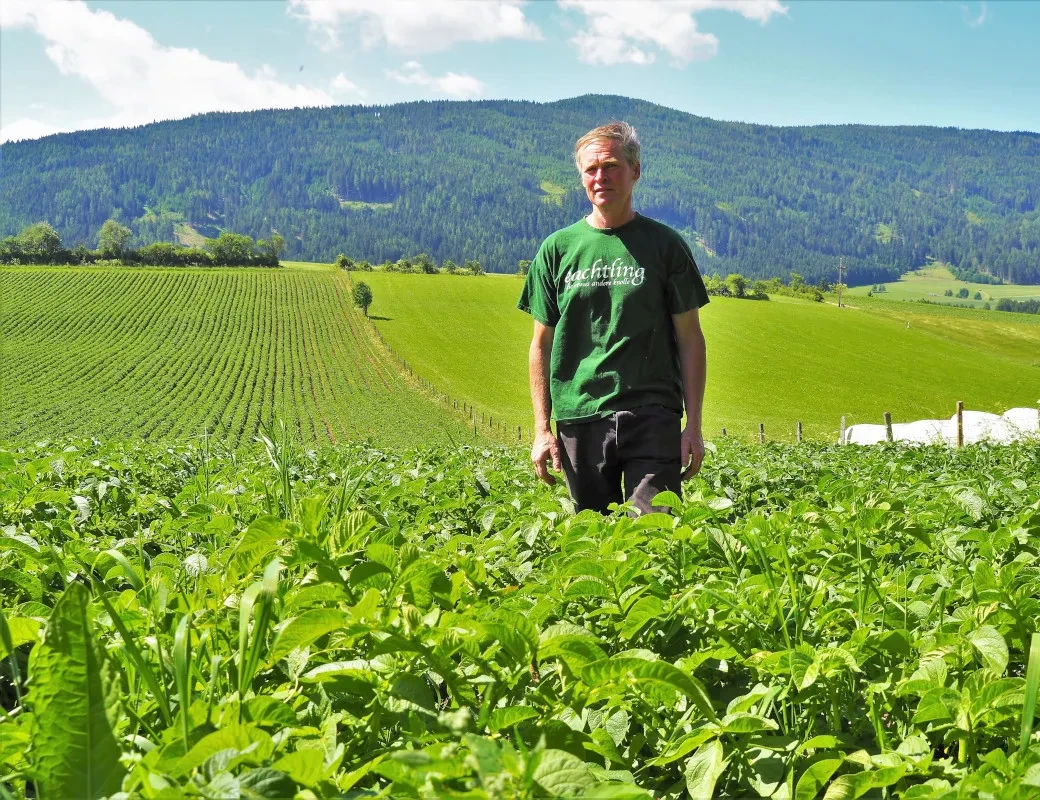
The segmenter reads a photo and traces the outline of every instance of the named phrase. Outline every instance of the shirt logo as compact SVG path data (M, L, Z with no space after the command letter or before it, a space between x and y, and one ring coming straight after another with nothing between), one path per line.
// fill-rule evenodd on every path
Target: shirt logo
M621 258L616 258L612 264L608 265L601 259L597 259L591 268L585 268L568 272L564 279L564 289L571 289L604 286L640 286L645 280L645 268L638 266L626 265Z

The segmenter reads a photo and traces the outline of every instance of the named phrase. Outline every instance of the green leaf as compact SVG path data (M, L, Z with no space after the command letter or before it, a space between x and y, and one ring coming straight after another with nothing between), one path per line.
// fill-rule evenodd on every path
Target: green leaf
M541 752L533 774L534 781L552 797L573 797L581 793L595 782L585 762L568 752L555 749L548 749Z
M296 795L296 787L291 779L281 772L272 768L256 768L243 773L237 780L241 794L239 796L245 800L258 800L262 798L269 800L281 800Z
M368 630L367 626L355 625L352 617L349 613L337 609L317 608L305 612L289 621L280 631L271 649L268 663L274 664L294 650L306 647L324 635L340 629L347 629L355 633L361 633Z
M868 792L873 786L873 776L871 772L862 772L858 773L843 774L832 782L824 795L823 800L855 800Z
M322 752L316 749L307 749L294 751L282 757L272 764L271 768L286 774L294 783L313 789L325 776L325 770Z
M37 646L32 667L29 701L35 710L30 749L36 786L41 798L99 798L118 792L125 772L119 760L121 751L113 730L119 715L120 681L117 669L88 622L89 592L83 585L73 582L59 598L47 623L42 642Z
M719 723L725 733L732 734L743 734L758 733L769 730L778 730L778 724L769 719L747 713L727 714Z
M812 764L802 773L797 782L794 795L794 800L813 800L827 783L843 762L843 758L820 760Z
M251 722L261 726L266 726L278 728L298 726L297 713L284 701L268 696L260 696L251 698L242 705L242 719L247 722Z
M665 491L657 494L652 501L653 506L667 507L673 509L682 508L682 500L676 493L669 491Z
M258 763L264 761L273 753L274 743L270 735L252 724L232 724L224 727L202 738L178 761L174 770L174 775L186 775L219 752L232 749L236 754L248 750L254 761Z
M597 686L610 682L627 682L637 685L644 683L658 683L669 687L683 694L692 701L705 716L713 720L717 718L706 689L699 681L671 664L661 661L652 661L626 656L615 657L592 663L582 669L582 679L591 686Z
M1020 735L1019 753L1024 755L1029 745L1040 691L1040 632L1034 632L1031 638L1026 675L1026 684Z
M41 625L38 620L27 617L16 617L6 618L0 609L0 659L6 658L14 649L27 643L37 641Z
M539 713L533 708L526 706L514 706L495 709L490 715L488 723L488 731L493 732L512 727L526 720L538 717Z
M1007 666L1009 658L1008 648L1005 639L996 628L985 624L968 635L968 639L979 654L986 666L1002 675Z
M278 547L278 543L289 535L286 521L274 516L263 516L252 522L247 530L243 535L235 549L233 556L239 567L245 573L249 573L271 553Z
M661 616L663 612L663 603L657 596L641 597L629 611L620 632L622 639L631 640L647 622Z
M687 761L685 769L685 781L689 795L692 800L711 800L715 795L716 785L726 766L727 762L723 757L723 745L717 738L703 744L691 758Z

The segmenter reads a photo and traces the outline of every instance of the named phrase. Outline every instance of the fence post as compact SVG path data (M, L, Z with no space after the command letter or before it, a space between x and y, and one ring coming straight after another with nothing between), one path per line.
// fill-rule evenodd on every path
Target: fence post
M522 442L522 427L518 425L518 443Z
M962 448L964 444L963 415L964 406L963 401L957 401L956 415L957 423L957 447Z
M803 426L801 421L798 421L796 428L796 441L801 444L803 437Z
M759 440L760 444L765 444L765 434L764 423L760 423L759 428Z
M890 412L886 411L884 414L884 422L886 429L886 442L893 442L892 418Z
M722 437L726 437L727 435L727 431L725 427L724 426L721 430L721 433Z
M846 418L843 414L840 419L839 440L839 444L845 444L846 424Z

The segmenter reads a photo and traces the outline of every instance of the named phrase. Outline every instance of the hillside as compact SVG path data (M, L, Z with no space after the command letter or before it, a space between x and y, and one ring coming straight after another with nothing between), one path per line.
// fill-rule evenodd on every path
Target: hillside
M329 261L339 252L376 262L425 251L439 260L476 258L492 271L514 271L518 260L531 257L541 237L583 214L586 203L570 159L571 144L583 131L612 118L626 118L639 129L644 145L644 176L637 191L638 208L678 228L695 243L703 271L765 277L797 271L811 280L834 278L838 256L845 256L851 284L890 281L933 258L967 270L978 269L1020 283L1040 283L1040 134L910 127L830 126L788 128L714 121L633 99L610 96L586 96L547 104L507 101L409 103L383 107L357 106L205 115L131 129L78 132L0 146L0 235L13 234L32 221L51 221L67 245L94 244L102 222L112 215L133 227L139 244L157 240L196 241L225 229L261 238L276 230L287 238L289 258Z
M951 416L959 399L970 409L1000 412L1011 406L1036 406L1040 382L1040 318L855 297L850 308L779 297L767 303L715 297L701 313L708 349L708 385L704 411L706 435L714 438L724 426L732 436L752 437L763 422L769 439L793 440L796 421L803 421L806 435L829 440L836 438L842 414L848 423L879 422L887 409L897 421ZM522 282L505 276L482 278L371 273L363 274L375 297L370 313L386 339L425 377L450 394L527 426L531 423L526 366L531 319L514 308Z
M286 421L308 443L375 439L385 446L412 446L431 436L466 435L460 420L430 401L402 377L351 302L349 282L343 272L318 265L300 265L280 270L248 269L0 268L0 373L4 374L0 403L0 441L26 441L63 435L111 438L176 439L210 433L229 446L250 442L260 426L276 417Z

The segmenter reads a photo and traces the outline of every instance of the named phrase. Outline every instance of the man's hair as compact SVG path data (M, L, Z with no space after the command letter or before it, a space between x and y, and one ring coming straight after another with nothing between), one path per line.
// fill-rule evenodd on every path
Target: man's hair
M577 140L574 150L574 158L576 167L581 171L580 152L587 145L596 140L611 140L621 144L625 158L629 165L634 168L640 163L640 144L635 129L625 121L616 121L593 129Z

